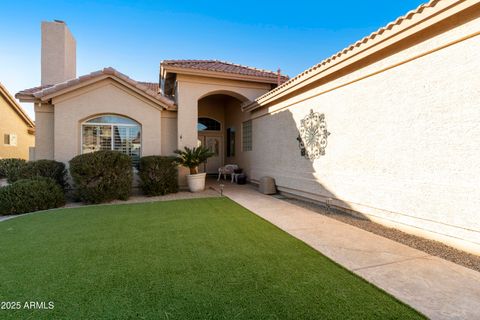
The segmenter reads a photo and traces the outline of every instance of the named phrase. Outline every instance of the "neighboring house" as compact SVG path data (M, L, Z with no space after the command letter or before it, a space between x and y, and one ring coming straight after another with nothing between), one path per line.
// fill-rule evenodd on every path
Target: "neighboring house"
M0 159L11 158L19 158L29 160L30 148L33 148L35 144L35 125L22 108L10 94L4 86L0 82Z
M346 211L352 211L378 222L480 254L480 190L477 185L480 174L480 0L432 0L293 78L289 79L276 73L218 61L170 60L161 62L159 85L137 82L110 68L77 79L74 70L74 40L63 23L44 23L44 31L50 27L60 31L43 33L42 50L42 86L20 92L16 97L35 104L37 128L36 158L49 158L66 162L76 155L101 149L113 149L130 154L135 159L142 155L170 155L174 149L196 145L199 140L216 153L203 169L212 174L219 166L229 163L239 163L254 184L264 176L273 176L281 192L326 203Z

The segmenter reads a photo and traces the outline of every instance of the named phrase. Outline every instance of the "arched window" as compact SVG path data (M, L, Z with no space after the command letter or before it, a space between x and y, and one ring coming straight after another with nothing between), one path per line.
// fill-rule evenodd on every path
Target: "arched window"
M211 131L220 131L221 129L221 123L213 119L205 117L199 117L198 119L197 130L200 131L208 130Z
M82 153L87 153L102 150L114 150L131 156L134 164L138 164L141 152L141 125L132 119L116 115L102 115L86 121L82 124Z

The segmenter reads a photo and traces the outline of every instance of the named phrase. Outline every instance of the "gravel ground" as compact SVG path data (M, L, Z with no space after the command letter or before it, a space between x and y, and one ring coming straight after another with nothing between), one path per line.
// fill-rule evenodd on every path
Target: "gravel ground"
M140 194L139 190L134 189L132 194L127 201L120 200L114 200L110 202L106 203L99 204L95 204L92 206L107 205L114 205L123 204L140 203L162 201L178 200L199 198L216 197L220 196L219 192L212 188L207 186L205 190L201 192L193 193L186 191L180 191L177 193L168 194L163 196L158 196L148 197ZM65 206L59 208L49 209L50 210L56 210L66 208L73 208L90 206L81 202L76 202L69 200L67 196L67 202ZM4 216L0 215L0 222L14 218L31 214L34 214L38 212L43 212L44 210L39 211L21 214Z
M134 189L131 195L128 200L114 200L110 202L96 205L111 205L122 204L139 203L161 201L179 200L199 198L214 197L220 196L220 194L214 189L207 186L205 190L201 192L192 193L187 191L181 191L161 196L153 196L151 197L143 195L141 193L138 189ZM64 208L82 207L87 205L81 202L68 201Z
M463 266L480 272L480 256L475 255L459 250L436 241L430 240L402 232L396 229L383 226L379 224L366 219L356 217L338 210L329 210L321 205L301 200L284 197L279 198L292 204L300 206L329 217L365 230L425 252L431 255L439 257Z

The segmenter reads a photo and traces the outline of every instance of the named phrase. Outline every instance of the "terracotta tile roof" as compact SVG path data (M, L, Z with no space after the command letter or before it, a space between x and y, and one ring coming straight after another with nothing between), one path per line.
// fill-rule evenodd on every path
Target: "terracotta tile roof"
M385 37L389 37L398 32L399 27L405 28L409 26L410 24L418 22L418 17L428 13L429 15L433 15L436 11L442 10L453 1L437 0L430 0L428 3L422 4L415 9L410 11L406 14L398 18L394 21L381 28L360 40L333 55L299 74L261 96L254 101L243 106L244 110L249 109L257 101L273 98L276 94L282 92L319 73L342 60L343 59L355 54L366 47L370 46L372 42L381 42ZM441 2L445 2L445 6L441 6L438 8L435 7Z
M146 82L138 82L121 73L113 68L108 67L77 78L53 85L43 86L22 90L16 94L16 98L23 98L28 97L37 99L54 94L60 91L89 81L104 76L112 76L120 79L149 96L161 102L166 109L174 109L175 107L174 102L168 98L161 95L158 89L158 84Z
M35 93L44 89L52 87L54 85L45 85L43 86L39 86L31 88L25 89L17 93L17 95L29 95Z
M160 88L159 87L159 83L146 82L142 82L138 81L138 83L147 87L148 87L148 89L153 91L155 92L159 92Z
M269 79L276 81L278 76L277 72L245 66L228 62L217 60L163 60L161 63L162 66L167 66L175 68L190 69L209 71L250 76ZM281 75L281 83L286 81L290 78L285 75Z

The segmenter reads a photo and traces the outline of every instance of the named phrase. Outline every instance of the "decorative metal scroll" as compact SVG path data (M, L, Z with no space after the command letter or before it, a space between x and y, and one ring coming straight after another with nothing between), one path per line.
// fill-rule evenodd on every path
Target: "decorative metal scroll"
M300 123L299 135L298 135L297 139L299 143L299 147L301 152L301 156L304 156L306 159L313 160L325 155L325 149L327 145L327 139L330 134L327 130L325 116L323 113L314 112L311 109L310 112Z

